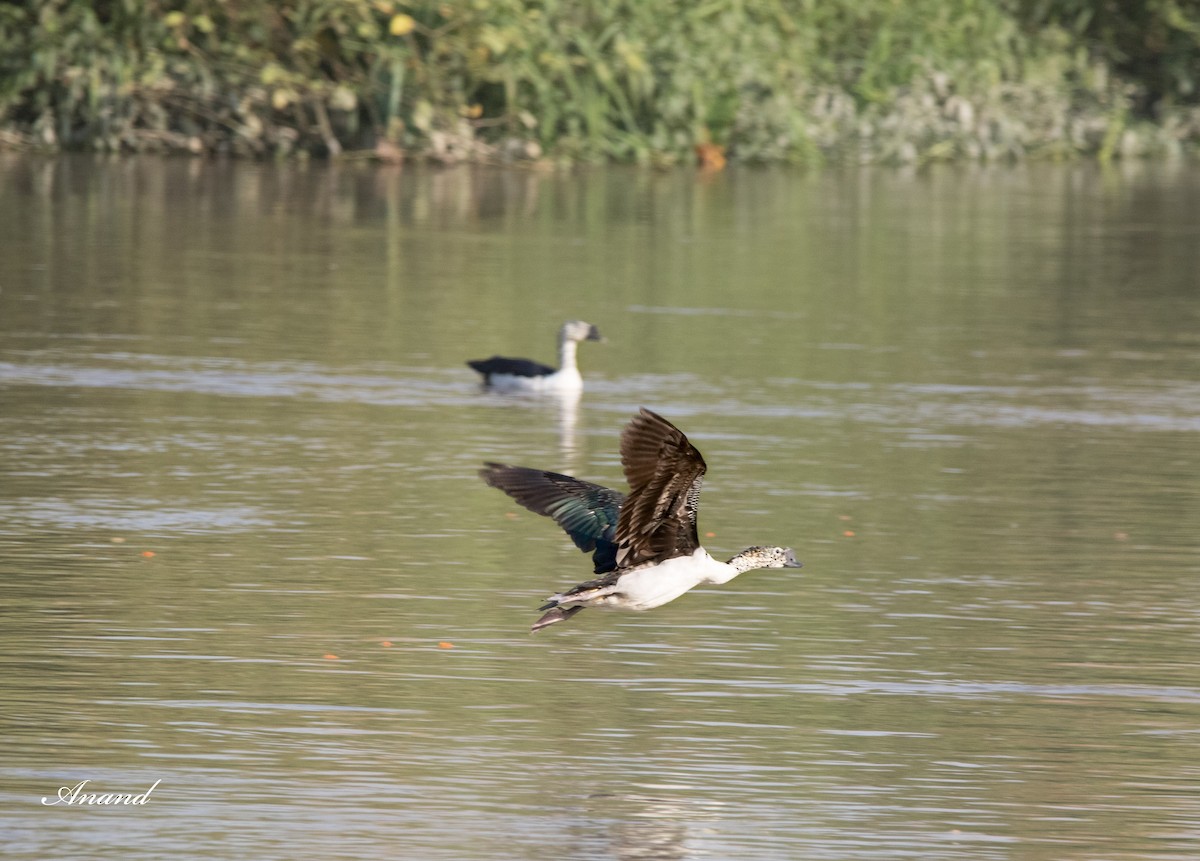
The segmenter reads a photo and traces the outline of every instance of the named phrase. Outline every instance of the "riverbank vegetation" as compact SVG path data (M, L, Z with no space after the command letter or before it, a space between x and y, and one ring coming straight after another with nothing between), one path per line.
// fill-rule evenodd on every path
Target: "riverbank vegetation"
M444 0L20 0L0 5L0 147L225 153L256 157L305 155L472 160L531 159L673 163L709 152L746 162L845 160L908 163L935 159L1160 155L1197 150L1200 133L1200 7L1189 0L852 0Z

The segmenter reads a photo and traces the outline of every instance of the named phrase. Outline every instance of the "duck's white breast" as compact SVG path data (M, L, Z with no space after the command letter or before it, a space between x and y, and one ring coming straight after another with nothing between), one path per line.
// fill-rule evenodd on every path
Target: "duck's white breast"
M653 566L632 570L622 575L617 584L617 591L624 599L619 603L633 609L648 609L668 603L703 582L725 582L728 578L728 566L714 559L702 548L698 548L692 555L672 558Z
M494 390L505 391L555 391L576 390L582 388L582 378L577 370L562 369L551 374L539 376L522 376L506 374L493 374L489 379L489 384Z

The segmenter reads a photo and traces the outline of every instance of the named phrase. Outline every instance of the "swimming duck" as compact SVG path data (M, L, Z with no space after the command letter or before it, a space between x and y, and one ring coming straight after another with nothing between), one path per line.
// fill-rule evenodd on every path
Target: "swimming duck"
M623 469L631 490L627 497L618 491L558 473L488 462L479 474L488 485L500 489L528 510L553 518L583 552L592 552L595 578L550 597L539 609L546 612L531 627L532 632L567 619L588 606L643 610L668 603L701 583L722 584L747 571L762 568L801 568L790 547L751 546L724 563L712 557L699 543L697 529L698 498L706 465L700 453L679 429L658 414L643 407L622 432L620 450Z
M470 360L466 363L483 376L484 385L498 391L576 391L582 389L583 381L576 364L576 344L583 340L597 341L605 340L595 325L577 320L564 323L559 332L558 347L559 365L557 369L530 360L496 356L483 360Z

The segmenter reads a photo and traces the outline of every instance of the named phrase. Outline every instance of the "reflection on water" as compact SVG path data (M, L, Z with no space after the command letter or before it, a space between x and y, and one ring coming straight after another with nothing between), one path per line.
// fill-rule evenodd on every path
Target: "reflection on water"
M564 859L1193 859L1200 841L1197 661L1200 494L1200 302L1195 285L1200 175L1185 166L1127 165L1119 175L1079 166L838 175L732 171L698 185L689 174L440 172L141 161L0 162L0 487L2 822L9 857ZM513 507L475 478L482 460L532 464L621 488L619 430L641 404L678 422L710 459L700 525L713 552L734 552L762 533L787 538L807 567L754 573L644 614L599 614L528 637L541 598L586 576L589 562L545 520ZM597 321L611 343L587 358L583 397L513 397L484 392L463 360L497 344L513 355L538 355L547 329L575 316ZM85 778L96 791L141 791L161 778L151 802L137 809L48 808L38 800Z
M577 467L579 412L583 394L580 390L552 391L536 393L504 392L491 391L481 387L480 392L484 401L495 408L516 411L536 421L539 425L556 427L558 432L558 451L560 462L557 470L572 473Z

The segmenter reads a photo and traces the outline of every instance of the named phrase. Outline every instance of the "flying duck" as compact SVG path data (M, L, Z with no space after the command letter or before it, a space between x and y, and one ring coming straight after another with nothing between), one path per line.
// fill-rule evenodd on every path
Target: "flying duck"
M577 320L564 323L559 332L558 345L559 365L557 369L530 360L496 356L483 360L469 360L467 364L482 375L484 385L498 391L579 391L584 383L576 365L576 344L583 340L597 341L604 340L597 327L589 323Z
M628 497L618 491L558 473L488 462L479 474L486 483L501 490L530 511L553 518L583 552L592 552L595 578L549 597L540 610L546 611L531 627L532 632L566 619L588 606L643 610L668 603L701 583L722 584L747 571L762 568L801 568L790 547L751 546L725 562L714 559L699 543L697 529L698 498L706 465L702 455L671 422L643 407L622 432L620 450L623 469L630 488Z

